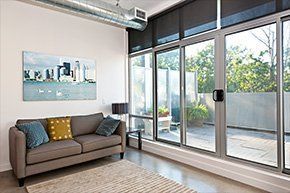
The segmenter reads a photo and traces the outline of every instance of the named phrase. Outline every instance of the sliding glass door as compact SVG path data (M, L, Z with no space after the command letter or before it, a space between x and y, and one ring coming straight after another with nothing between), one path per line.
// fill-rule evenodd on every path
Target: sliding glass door
M193 44L185 47L185 101L184 99L185 107L185 131L186 129L185 138L185 145L188 146L214 152L216 151L215 142L215 103L212 98L212 94L215 88L215 62L214 39L209 40Z
M290 174L290 24L290 20L283 16L271 19L255 21L214 31L165 45L154 47L151 53L147 51L142 54L138 53L130 59L130 103L131 107L130 118L131 127L144 129L143 138L176 145L190 149L198 150L227 159L264 167L286 172Z
M159 52L156 54L157 80L157 127L157 140L163 140L169 142L176 143L180 143L180 89L180 55L179 48Z
M226 154L229 156L277 167L277 90L276 41L276 23L232 34L225 36L226 54L226 86L227 92L226 101Z

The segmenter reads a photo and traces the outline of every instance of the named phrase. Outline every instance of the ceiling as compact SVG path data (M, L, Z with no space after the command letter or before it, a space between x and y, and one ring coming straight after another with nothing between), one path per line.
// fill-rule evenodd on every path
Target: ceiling
M134 7L137 7L146 11L147 11L149 17L160 12L181 2L185 0L119 0L119 3L121 7L126 9L130 9ZM116 0L102 0L104 1L112 4L116 4Z

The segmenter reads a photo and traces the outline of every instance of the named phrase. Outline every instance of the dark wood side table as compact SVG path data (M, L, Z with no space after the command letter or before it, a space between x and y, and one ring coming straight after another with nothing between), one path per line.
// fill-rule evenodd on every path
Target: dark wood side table
M141 150L142 150L142 135L143 129L128 128L126 132L126 145L129 146L130 146L129 141L129 135L132 134L137 133L138 137L138 149Z

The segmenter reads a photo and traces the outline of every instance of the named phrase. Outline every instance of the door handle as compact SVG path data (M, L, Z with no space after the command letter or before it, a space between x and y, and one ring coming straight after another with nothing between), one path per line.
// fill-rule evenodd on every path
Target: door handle
M215 89L213 92L213 100L216 102L222 102L224 99L224 90L220 89Z

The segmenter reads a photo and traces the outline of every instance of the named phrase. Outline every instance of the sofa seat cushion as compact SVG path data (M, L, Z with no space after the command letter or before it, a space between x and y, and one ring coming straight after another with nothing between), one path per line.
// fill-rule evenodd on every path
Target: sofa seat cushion
M28 150L27 153L27 164L33 164L50 160L69 156L79 154L81 153L81 145L73 140L64 140L60 141L55 141L41 145L36 148Z
M74 138L75 140L76 141L82 145L82 152L87 152L96 150L110 147L121 144L121 136L117 135L112 135L107 137L94 134L88 134L90 135L85 135L79 136Z

